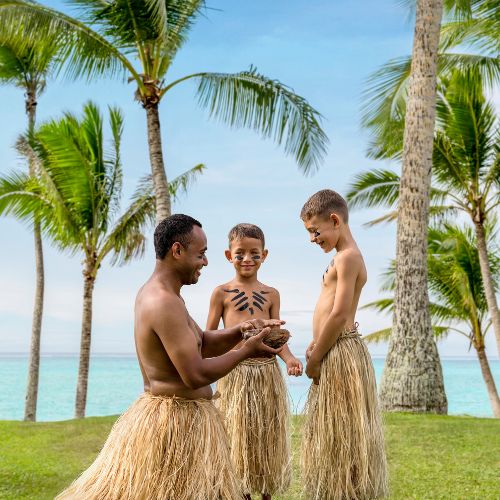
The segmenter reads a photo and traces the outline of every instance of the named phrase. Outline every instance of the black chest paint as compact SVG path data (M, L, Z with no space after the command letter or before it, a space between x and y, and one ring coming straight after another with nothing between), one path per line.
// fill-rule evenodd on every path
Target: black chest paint
M247 295L245 291L241 291L236 288L234 289L224 289L224 292L231 294L234 294L230 301L236 311L243 311L248 310L250 315L254 315L255 308L264 311L263 306L269 301L263 296L270 293L265 291L252 291L251 296Z

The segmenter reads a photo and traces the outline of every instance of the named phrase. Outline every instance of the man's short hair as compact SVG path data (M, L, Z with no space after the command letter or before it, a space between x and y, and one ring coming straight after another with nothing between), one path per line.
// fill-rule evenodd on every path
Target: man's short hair
M195 225L202 227L201 223L195 219L187 215L181 214L174 214L162 220L157 226L154 233L154 244L156 256L157 259L163 260L173 244L177 242L186 248L187 248L191 240L191 234L192 230Z
M348 207L346 201L341 195L334 191L329 189L325 189L319 191L310 197L303 206L299 217L305 222L315 216L327 217L332 213L336 213L342 218L344 223L348 224Z
M262 243L262 247L265 248L265 239L263 231L257 226L252 224L246 223L240 223L235 226L230 230L228 235L229 247L234 240L240 240L245 237L259 239Z

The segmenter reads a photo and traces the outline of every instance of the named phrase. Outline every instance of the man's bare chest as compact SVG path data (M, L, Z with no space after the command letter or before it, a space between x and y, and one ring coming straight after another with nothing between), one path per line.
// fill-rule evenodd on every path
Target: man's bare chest
M239 314L246 316L259 316L263 313L269 313L271 306L270 292L258 287L257 288L227 287L223 289L225 295L224 300L224 309L228 312Z

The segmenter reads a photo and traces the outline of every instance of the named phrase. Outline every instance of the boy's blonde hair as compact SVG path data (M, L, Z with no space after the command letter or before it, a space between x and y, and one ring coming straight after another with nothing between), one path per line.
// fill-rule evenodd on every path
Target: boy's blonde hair
M348 208L347 203L343 197L335 191L329 189L325 189L319 191L311 196L306 202L302 208L300 215L300 217L304 222L315 216L328 217L331 213L335 213L341 216L344 223L348 224Z
M228 235L229 247L233 241L241 239L245 237L259 239L262 243L262 247L265 248L265 239L263 231L257 226L253 224L245 223L240 223L235 226L230 230Z

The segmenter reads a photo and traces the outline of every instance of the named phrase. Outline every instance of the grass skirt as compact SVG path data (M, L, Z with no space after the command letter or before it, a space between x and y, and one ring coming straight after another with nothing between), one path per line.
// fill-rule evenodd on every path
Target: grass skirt
M349 499L362 500L378 498L387 495L387 467L384 446L384 440L376 388L376 382L372 362L366 347L356 329L343 332L334 346L322 361L319 385L312 384L310 389L306 406L306 419L304 427L302 451L302 471L306 496L316 500L345 500Z
M291 483L291 461L289 423L289 404L285 381L275 358L268 358L250 359L241 363L217 384L217 388L221 395L218 404L224 416L231 449L231 456L237 475L242 482L244 494L264 493L271 494L284 493Z
M144 392L115 423L101 451L91 466L66 490L59 495L56 499L103 500L233 500L242 497L240 486L230 462L229 447L221 415L212 402L204 399L191 400L175 397L155 396Z

